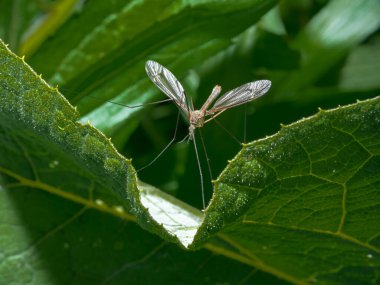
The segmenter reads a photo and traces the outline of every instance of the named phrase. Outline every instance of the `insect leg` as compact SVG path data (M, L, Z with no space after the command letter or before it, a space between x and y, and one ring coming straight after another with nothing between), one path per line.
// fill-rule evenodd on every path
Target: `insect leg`
M201 185L202 201L203 205L203 209L205 209L205 201L204 190L203 175L199 158L196 142L195 137L195 135L193 134L191 139L193 140L196 156L198 166L200 175Z
M171 140L163 149L151 162L144 166L138 169L137 172L138 172L152 165L173 143L175 141L177 134L179 122L180 113L178 110L178 113L176 123L175 131L172 139Z
M211 181L212 179L213 181L213 177L211 169L210 160L208 156L205 143L201 129L199 129L200 136L202 144L206 159L209 173Z

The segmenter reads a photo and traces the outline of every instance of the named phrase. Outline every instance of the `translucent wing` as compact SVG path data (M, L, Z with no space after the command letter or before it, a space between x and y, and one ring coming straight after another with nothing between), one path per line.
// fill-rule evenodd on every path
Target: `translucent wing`
M228 92L224 94L217 100L213 106L206 114L211 115L225 110L229 108L234 107L246 103L259 97L263 95L270 89L271 85L271 81L267 80L258 80L260 81L251 82L243 85Z
M181 84L170 71L158 63L154 61L147 61L145 67L147 74L152 81L157 87L177 104L177 105L186 116L189 117L189 111L193 110L192 104L188 103L186 99L186 94Z

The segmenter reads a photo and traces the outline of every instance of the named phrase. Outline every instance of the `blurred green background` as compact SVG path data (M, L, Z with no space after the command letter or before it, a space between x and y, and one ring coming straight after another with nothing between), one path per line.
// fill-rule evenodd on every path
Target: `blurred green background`
M351 0L221 1L91 1L3 0L0 4L0 37L20 56L25 55L26 62L50 84L58 87L60 91L81 113L83 122L89 121L110 137L119 151L132 160L134 167L139 169L153 160L171 139L176 125L177 107L171 102L131 109L107 102L111 101L133 106L167 98L149 80L143 68L147 59L156 60L173 72L193 98L196 107L200 107L217 83L226 91L250 81L267 78L273 82L269 94L252 103L229 110L219 117L220 123L242 142L244 141L244 124L246 118L246 143L278 132L281 123L288 124L317 112L318 108L328 109L378 95L380 90L380 16L380 2L376 0ZM200 181L192 143L183 142L172 146L157 162L139 173L139 178L201 209ZM211 122L202 129L214 180L242 147L215 123ZM205 179L207 201L213 192L199 136L198 143ZM181 118L177 140L181 141L188 132L186 123Z

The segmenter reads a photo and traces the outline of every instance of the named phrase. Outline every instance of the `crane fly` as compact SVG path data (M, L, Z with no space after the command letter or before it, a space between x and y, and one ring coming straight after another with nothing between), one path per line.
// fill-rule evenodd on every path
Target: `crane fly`
M271 81L267 80L260 80L247 83L224 94L219 97L222 88L218 85L214 87L210 95L203 105L199 110L195 110L192 99L186 93L180 82L177 79L169 70L157 62L149 60L146 63L145 67L147 74L153 83L176 104L180 111L186 119L189 125L189 139L193 141L200 173L203 204L204 209L205 207L203 181L203 175L201 170L195 138L195 129L201 127L228 109L251 101L258 98L267 93L271 86Z
M199 110L195 110L191 98L187 95L179 81L176 78L168 69L154 61L147 61L145 66L147 74L154 84L173 101L174 101L189 123L189 135L190 139L194 139L194 133L195 129L201 127L206 123L218 116L227 109L243 104L258 98L266 93L271 86L271 82L268 80L261 80L247 83L222 95L217 101L216 99L221 91L221 87L217 85L213 89L207 100ZM210 105L216 100L215 104L209 109Z

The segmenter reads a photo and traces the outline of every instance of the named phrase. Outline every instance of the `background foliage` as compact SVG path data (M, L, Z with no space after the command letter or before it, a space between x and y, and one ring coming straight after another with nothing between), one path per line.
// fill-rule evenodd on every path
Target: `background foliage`
M224 91L262 77L273 81L270 94L246 107L237 107L220 116L220 122L242 142L244 135L244 115L247 111L247 142L273 134L280 130L280 126L317 113L318 108L326 109L376 96L380 91L379 54L379 2L374 0L293 1L25 1L1 1L0 37L39 74L51 85L56 87L78 109L83 123L88 121L109 136L118 150L133 161L133 166L138 169L150 162L168 142L174 133L177 110L171 103L129 109L106 100L134 106L164 98L145 76L144 64L147 59L154 59L166 66L180 79L199 107L215 84L221 84ZM17 184L3 171L1 191L3 239L1 249L0 283L71 284L140 284L189 284L200 283L263 284L300 283L346 284L354 280L364 285L379 282L378 215L379 164L370 160L355 147L357 141L368 149L371 157L378 156L379 106L376 100L328 114L320 113L315 118L284 130L278 136L263 142L263 147L285 155L277 155L278 161L262 158L278 171L286 169L293 173L278 175L269 193L248 210L243 207L221 203L209 209L205 225L206 238L226 223L232 223L223 233L196 252L187 252L147 232L132 222L136 219L146 228L165 236L139 208L126 208L129 214L120 214L117 209L103 210L101 201L123 203L100 186L122 184L123 174L110 173L119 179L91 177L108 175L97 171L97 160L89 173L80 168L71 171L81 177L62 183L62 171L43 170L45 183L86 195L89 191L88 181L96 181L92 187L100 198L82 208L60 192L49 192L41 184ZM279 215L282 220L267 219L282 227L269 230L243 222L267 220L262 213L273 213L278 207L276 197L286 198L288 189L318 188L318 181L286 181L281 178L305 171L301 151L284 138L302 141L313 161L324 160L337 151L340 157L354 157L340 165L331 159L320 175L339 184L351 169L359 176L358 182L369 196L360 200L358 223L347 229L354 241L345 236L323 236L333 230L336 214L327 203L334 201L334 193L321 200L324 212L308 224L300 218L307 214L296 211ZM191 143L175 145L152 166L139 173L139 178L198 208L202 208L197 167ZM65 173L78 158L65 155L70 149L59 151L13 122L7 112L18 102L2 101L2 168L15 158L9 153L22 153L9 147L11 140L32 149L32 160L40 161L40 157L51 158L51 153L67 163ZM202 130L215 179L242 147L215 124L210 123ZM36 76L27 80L30 72L23 63L3 52L2 74L18 74L27 74L17 79L23 85L16 88L7 76L1 78L4 95L11 87L25 91L28 84L41 92L48 90ZM218 188L219 193L235 193L229 185L237 185L238 172L248 166L242 173L261 173L255 165L245 165L244 159L261 155L258 144L243 150L221 178ZM297 234L289 229L301 225L320 229L319 234ZM48 129L53 99L47 95L44 110ZM206 200L211 198L212 188L205 163L203 169L206 176ZM354 134L354 139L336 135L330 127ZM70 114L75 122L78 115L59 100L66 115ZM187 132L187 125L181 122L178 136L181 140ZM303 208L319 208L303 197ZM242 206L255 198L241 195ZM366 135L348 128L350 122ZM258 174L250 182L259 184L262 180ZM35 129L44 135L43 121ZM40 192L28 192L30 188L45 189ZM244 212L244 220L232 221ZM83 132L73 125L72 133ZM53 88L49 91L52 97L58 95ZM45 153L37 151L45 143ZM223 223L215 213L223 213ZM104 143L92 152L100 152ZM318 196L308 196L314 203ZM339 174L331 174L335 166ZM114 168L112 159L107 167Z

